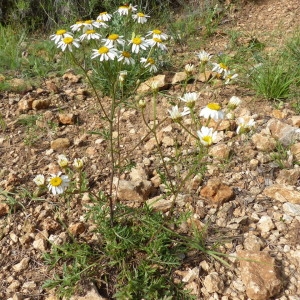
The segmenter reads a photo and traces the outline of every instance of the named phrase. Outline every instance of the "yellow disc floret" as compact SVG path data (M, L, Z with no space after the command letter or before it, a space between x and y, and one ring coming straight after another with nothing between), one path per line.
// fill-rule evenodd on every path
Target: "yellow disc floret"
M120 37L119 36L118 34L112 34L108 36L108 39L111 40L116 40Z
M212 110L218 111L222 108L221 107L218 103L211 103L207 104L207 107Z
M160 35L162 33L161 30L157 29L155 29L151 32L154 34L156 34Z
M71 37L65 37L63 40L64 43L67 44L72 44L73 40L73 38Z
M66 33L67 31L63 29L59 30L56 32L56 35L62 35Z
M99 54L105 54L109 52L109 48L105 46L102 47L98 49Z
M126 51L123 51L122 54L123 57L130 58L131 56L132 55L128 52Z
M134 37L136 38L133 38L132 42L133 44L140 45L142 43L142 39L138 37Z
M63 181L60 177L53 177L52 179L51 177L50 184L50 185L56 187L61 185Z

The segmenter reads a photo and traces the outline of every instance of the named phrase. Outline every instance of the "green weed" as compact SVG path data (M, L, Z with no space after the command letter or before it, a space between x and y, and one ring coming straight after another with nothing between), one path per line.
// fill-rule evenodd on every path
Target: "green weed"
M295 81L295 77L293 73L286 65L287 64L280 60L275 61L266 61L253 69L250 75L250 84L257 94L266 98L276 100L289 98L291 95L291 88Z

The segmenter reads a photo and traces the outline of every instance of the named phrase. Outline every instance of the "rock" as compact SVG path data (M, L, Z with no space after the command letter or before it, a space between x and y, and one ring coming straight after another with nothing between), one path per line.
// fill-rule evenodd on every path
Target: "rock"
M85 231L86 227L84 223L80 222L77 223L73 224L72 223L69 227L69 230L71 234L75 236L78 235L79 235Z
M22 286L22 289L27 289L32 290L36 288L36 283L33 281L29 281L25 282Z
M13 280L10 285L6 288L6 291L11 292L15 292L21 285L21 283L17 280Z
M132 168L130 173L129 174L130 177L132 181L136 181L147 180L148 178L147 174L146 173L143 165L141 164L137 164L135 168Z
M76 115L72 113L67 113L69 114L58 114L58 119L60 124L67 125L71 125L75 124L77 117Z
M160 211L165 212L169 211L172 206L173 202L173 199L166 199L161 196L156 196L146 201L147 205L157 211Z
M234 197L234 192L232 188L227 185L223 183L218 179L211 179L207 182L206 186L201 189L200 195L215 204L219 205L227 201L228 201Z
M201 82L206 82L212 78L212 72L210 71L205 71L205 74L204 72L199 74L198 78L196 79Z
M5 203L1 203L0 201L0 217L7 215L9 212L9 206Z
M109 300L106 298L104 298L101 296L99 294L96 287L94 285L87 291L86 292L84 296L73 296L69 299L72 300ZM66 300L65 298L62 300Z
M173 78L172 79L171 84L174 85L178 83L184 82L187 78L187 76L186 72L176 72Z
M279 140L283 145L288 146L298 138L300 137L300 135L299 128L291 126L285 123L275 119L271 119L267 124L266 128L270 130L272 136Z
M42 228L48 232L51 233L58 231L61 227L62 226L51 217L48 217L44 219L42 224Z
M297 183L300 177L300 168L294 168L296 169L288 170L284 169L280 170L275 181L279 184L292 185L297 185Z
M203 284L206 289L208 293L212 293L216 292L221 293L224 288L224 283L219 273L215 272L211 272L209 275L205 276L203 283Z
M21 112L27 112L27 111L32 109L32 104L34 100L34 98L26 96L24 96L18 103L18 108L20 111Z
M59 92L59 88L57 87L56 83L50 80L47 80L46 82L46 86L49 91L54 93L58 93Z
M300 126L300 116L292 116L291 119L292 125L299 128Z
M283 119L287 117L287 113L282 111L283 110L276 109L272 111L272 116L277 119Z
M121 180L117 183L116 179L114 182L118 189L117 192L117 197L122 201L139 201L137 202L143 201L149 198L149 196L153 190L153 187L151 181L144 180L138 181L133 181Z
M32 109L37 110L43 109L47 109L50 105L51 104L51 100L49 99L45 100L34 100L32 103Z
M254 300L265 300L275 296L280 292L282 285L281 281L278 277L276 271L276 267L274 258L270 257L267 252L253 251L238 250L237 253L240 258L240 264L241 278L246 288L246 293L248 297Z
M295 204L287 202L285 203L284 203L282 207L283 207L283 210L287 215L292 216L300 216L300 204Z
M275 184L268 186L264 189L263 194L263 195L279 201L282 202L290 202L296 204L300 204L300 192L296 190L291 186L282 184Z
M157 84L157 88L160 90L164 89L168 87L168 83L166 81L166 75L158 75L153 77L152 77L145 81L146 82L141 83L137 90L137 93L140 94L146 93L151 91L152 89L152 84L155 82Z
M291 152L299 162L300 160L300 143L295 143L295 144L291 146L290 150Z
M45 252L47 248L47 244L46 240L42 239L44 238L40 238L36 240L35 240L32 245L33 245L33 248L38 250L42 252Z
M264 242L258 237L252 234L251 233L244 241L244 246L245 250L254 251L260 251L260 249L264 246Z
M193 281L194 280L199 278L199 267L194 267L193 269L189 269L186 273L184 277L182 278L182 282L186 282L188 283Z
M273 137L264 135L259 133L257 133L252 136L252 141L257 149L261 151L269 151L267 152L274 150L276 147L276 141Z
M224 143L220 143L220 144L215 145L210 148L209 151L209 155L213 156L215 158L222 160L226 160L229 158L231 150L229 146L228 145Z
M69 139L67 138L58 138L58 139L51 141L51 149L56 150L56 151L59 150L67 149L69 147L71 143Z
M93 157L97 155L97 153L98 153L96 148L94 147L89 147L86 149L86 153L89 157Z
M262 216L258 222L257 224L257 228L263 233L266 233L271 231L271 230L275 228L275 226L273 222L271 217L269 216Z
M81 75L76 75L71 71L67 72L63 75L62 79L63 78L65 80L70 82L71 83L79 83L81 81L82 77Z
M19 272L26 270L28 267L30 259L31 258L28 257L24 258L17 264L13 266L14 271Z

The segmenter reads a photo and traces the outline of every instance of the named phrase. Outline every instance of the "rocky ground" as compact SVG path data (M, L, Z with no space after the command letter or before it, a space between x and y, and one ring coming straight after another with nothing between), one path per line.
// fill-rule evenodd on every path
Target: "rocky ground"
M230 85L214 91L202 92L199 108L208 103L213 95L216 102L226 104L233 95L240 97L243 102L236 112L236 116L248 116L255 119L256 127L250 135L236 136L236 125L226 121L218 129L223 132L224 139L210 150L210 162L206 176L202 178L194 177L187 183L185 192L180 194L176 204L178 210L191 210L199 224L209 223L215 239L222 242L221 251L229 255L230 268L208 258L201 261L199 265L175 272L199 299L220 299L224 300L251 299L261 300L268 299L295 300L300 299L300 166L300 118L288 103L278 109L264 99L256 99L252 92L236 85ZM88 195L73 198L66 212L57 212L64 209L64 203L59 203L54 196L44 195L38 200L31 199L21 187L31 190L35 188L32 179L39 173L50 174L58 172L57 155L63 153L71 159L78 157L87 157L87 172L91 189L107 188L108 161L105 155L105 141L98 135L93 135L88 132L101 130L98 111L91 93L80 76L68 71L61 77L51 77L38 87L23 86L21 93L12 92L2 93L0 107L3 118L0 134L1 167L0 172L0 188L9 194L0 195L0 299L57 299L54 294L42 289L42 283L52 275L42 258L43 253L50 250L50 241L60 243L66 241L68 236L66 228L74 235L87 240L93 239L93 224L84 223L85 204L89 203ZM222 33L229 29L240 30L245 36L254 37L268 45L268 51L272 51L282 44L286 35L291 34L300 24L299 20L300 6L297 0L246 1L240 9L232 9L227 21L220 28L220 34L209 40L206 50L213 54L227 50L228 38ZM156 148L153 139L145 139L136 149L124 153L127 158L135 161L136 166L121 177L119 198L131 204L152 201L154 196L162 193L164 188L157 174ZM126 148L144 137L147 131L137 111L133 109L122 110L121 144ZM172 146L179 141L186 144L188 149L194 145L169 119L159 129L159 136L164 151L172 154ZM159 96L159 120L163 119L170 106L166 97ZM169 78L168 90L169 95L178 95L179 81ZM170 209L168 199L156 202L157 208L166 212ZM94 287L86 297L73 299L102 299ZM177 53L191 63L195 53ZM24 84L19 78L11 82L16 85ZM193 89L201 89L202 82L197 82ZM278 140L283 146L282 153L278 147Z

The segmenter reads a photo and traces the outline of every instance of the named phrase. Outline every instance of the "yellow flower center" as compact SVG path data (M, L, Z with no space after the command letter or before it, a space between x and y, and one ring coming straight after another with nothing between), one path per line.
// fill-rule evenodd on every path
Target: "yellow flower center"
M205 136L202 138L203 140L204 141L208 144L210 144L208 145L212 144L212 137L210 136Z
M221 63L219 64L220 68L227 70L229 68L223 63Z
M120 6L119 9L124 10L125 9L129 9L129 6Z
M222 108L221 107L218 103L211 103L207 104L207 106L209 109L218 111Z
M77 21L76 24L83 24L85 22L81 21Z
M147 62L153 65L154 63L155 65L155 60L153 58L149 58L148 57Z
M83 22L86 24L92 24L93 22L93 20L87 20Z
M104 12L100 13L100 15L106 15L107 13L108 12Z
M131 56L131 54L129 52L125 51L123 51L122 53L122 57L123 56L127 58L130 58Z
M154 41L158 43L162 43L162 40L159 38L153 38Z
M119 36L118 34L112 34L108 36L108 39L111 40L115 41L116 40L120 37Z
M61 185L63 181L62 180L60 177L53 177L52 179L51 177L50 184L50 185L56 187Z
M104 46L100 48L99 48L98 52L100 53L98 54L105 54L109 52L109 48L105 46Z
M66 33L66 30L60 29L62 30L58 30L56 33L56 35L62 35Z
M144 14L140 12L136 14L138 15L136 16L141 17L145 17L145 14Z
M93 30L87 30L86 33L87 35L92 34L93 34L97 31Z
M73 38L71 37L65 37L63 40L64 43L67 44L71 44L73 42Z
M138 37L134 37L136 38L133 38L132 42L133 44L140 45L142 43L142 39Z
M152 31L154 33L152 34L156 34L160 35L162 33L161 30L156 29Z

